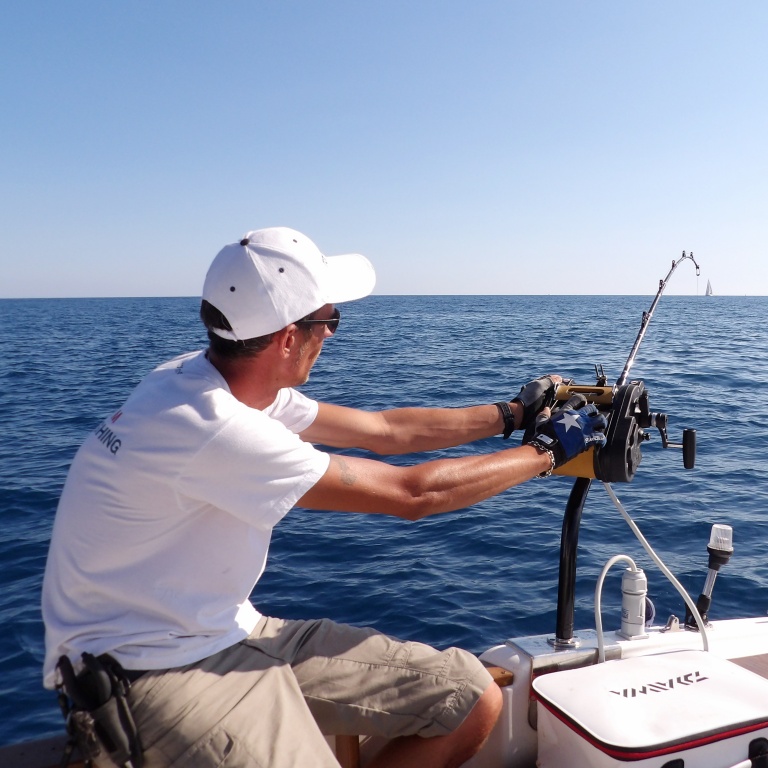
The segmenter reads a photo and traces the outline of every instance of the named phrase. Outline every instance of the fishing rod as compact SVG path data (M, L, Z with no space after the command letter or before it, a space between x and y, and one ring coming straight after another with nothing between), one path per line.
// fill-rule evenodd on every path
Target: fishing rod
M693 255L683 251L682 258L674 261L666 277L659 281L659 287L649 309L643 312L641 326L621 374L614 385L609 385L602 366L595 366L597 381L595 385L577 385L573 381L563 382L556 391L555 400L560 404L575 394L580 394L605 414L608 420L605 446L591 449L555 470L555 474L602 480L606 482L631 482L641 459L640 443L650 439L649 428L656 428L660 434L663 448L682 448L684 465L688 469L693 468L695 460L695 430L684 430L682 443L670 442L667 431L668 419L667 414L650 412L648 393L642 381L626 381L657 305L671 276L682 261L691 260L699 276L700 268Z
M659 282L659 289L648 311L643 313L640 331L639 331L622 373L617 381L617 386L621 386L625 383L636 356L638 350L642 342L653 314L667 283L679 264L684 260L690 259L695 266L697 276L700 276L700 268L694 257L693 252L687 255L684 250L681 257L678 261L673 260L671 268L669 272L665 278Z
M691 259L699 276L700 269L692 254L688 255L683 251L682 257L674 262L666 277L660 281L657 293L648 311L643 313L641 327L621 375L615 385L609 385L602 366L595 366L597 381L593 386L563 382L556 390L555 401L563 403L576 393L582 395L607 416L606 443L600 448L592 447L557 469L553 473L576 478L566 505L561 537L556 634L550 642L558 649L577 647L579 643L574 637L575 586L579 528L583 509L593 478L607 483L632 481L642 457L640 444L649 439L648 428L653 427L659 430L664 448L682 448L684 468L692 469L695 463L696 431L692 429L683 430L683 443L670 443L667 433L668 418L666 414L651 412L647 391L642 380L626 381L660 298L672 274L683 260Z

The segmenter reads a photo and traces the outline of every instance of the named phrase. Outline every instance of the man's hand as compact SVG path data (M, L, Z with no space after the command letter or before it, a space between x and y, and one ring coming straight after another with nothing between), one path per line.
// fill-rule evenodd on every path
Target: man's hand
M517 428L526 430L533 426L537 415L546 407L550 407L554 401L556 388L562 380L560 376L549 375L540 377L523 386L518 395L510 402L522 405L522 420Z
M553 469L560 466L592 446L601 446L605 444L606 438L604 432L607 425L607 418L598 411L594 404L586 404L586 399L580 395L574 395L560 408L556 409L548 419L537 420L531 432L523 438L523 442L551 452L554 460Z

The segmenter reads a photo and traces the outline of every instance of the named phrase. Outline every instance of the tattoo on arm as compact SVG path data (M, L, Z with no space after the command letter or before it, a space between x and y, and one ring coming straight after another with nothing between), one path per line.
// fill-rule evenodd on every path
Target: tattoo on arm
M344 485L351 486L355 484L357 478L350 466L342 457L338 456L334 458L338 465L340 472L340 479Z

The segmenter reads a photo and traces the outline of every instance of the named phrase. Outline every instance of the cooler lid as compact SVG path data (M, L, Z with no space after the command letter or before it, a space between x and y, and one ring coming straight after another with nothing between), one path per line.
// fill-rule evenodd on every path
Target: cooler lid
M701 745L768 726L768 680L725 660L703 651L680 651L613 661L588 667L542 675L533 681L534 692L541 705L603 752L618 757L640 759Z

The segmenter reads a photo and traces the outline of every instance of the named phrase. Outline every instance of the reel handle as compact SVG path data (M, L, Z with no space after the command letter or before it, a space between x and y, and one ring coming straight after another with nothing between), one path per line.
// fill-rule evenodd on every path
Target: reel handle
M696 430L689 428L683 430L683 441L682 445L683 451L683 461L685 469L693 469L695 464L696 450Z
M662 440L662 444L664 448L682 448L683 452L683 460L684 468L688 470L693 469L695 464L696 448L696 430L689 428L683 430L682 443L673 443L668 440L667 431L667 417L665 414L655 413L651 415L650 425L655 427L659 430Z

